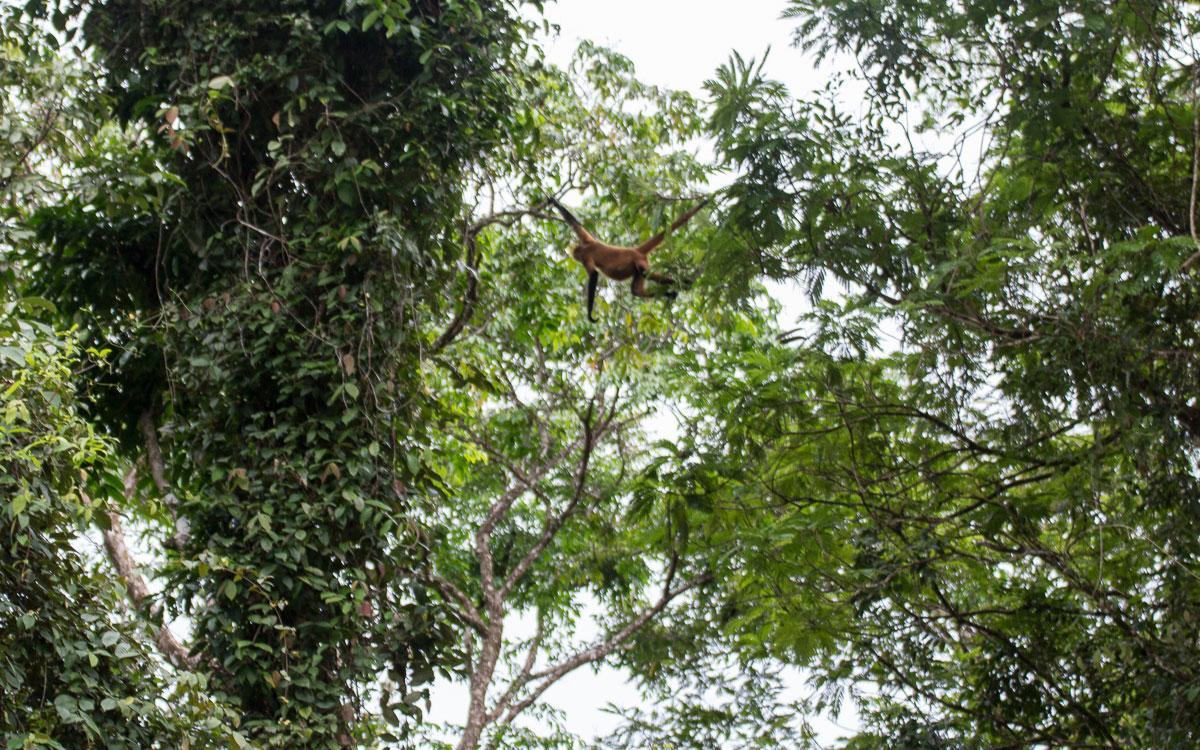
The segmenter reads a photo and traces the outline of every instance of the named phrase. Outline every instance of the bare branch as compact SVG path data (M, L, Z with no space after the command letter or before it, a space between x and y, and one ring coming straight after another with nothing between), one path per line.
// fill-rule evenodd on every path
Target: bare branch
M110 559L119 576L123 581L128 595L135 607L140 609L150 592L145 580L136 570L136 566L126 544L119 515L113 511L108 511L108 517L110 528L103 531L104 544ZM159 628L156 639L156 646L169 663L180 669L194 669L199 662L199 658L190 654L164 623ZM151 619L157 619L161 614L161 604L155 602L149 607L148 614Z
M140 611L151 592L145 580L140 574L126 543L120 516L110 509L107 513L109 528L102 531L105 549L112 564L123 583L129 598L136 609ZM171 632L164 623L159 628L156 638L156 646L167 661L177 668L192 670L200 663L199 657L190 654L188 650ZM156 621L162 616L162 604L154 601L145 612L149 620ZM130 496L136 483L136 472L132 467L125 478L125 495Z
M593 433L592 419L596 400L594 395L583 422L583 439L582 452L575 478L575 489L571 499L561 513L545 519L542 533L537 541L526 553L507 577L500 590L501 599L508 595L552 541L566 520L575 509L583 497L590 459L597 441L603 434L598 436Z
M474 236L489 226L498 225L510 227L519 220L527 216L544 219L557 221L557 217L543 212L550 204L549 200L542 200L526 208L517 208L498 211L481 218L469 226L468 230Z
M674 572L675 561L673 557L671 573L668 578L668 584L661 597L608 639L580 652L552 667L532 675L529 679L539 681L536 687L525 697L511 707L501 723L508 724L533 703L550 687L566 675L578 668L605 658L619 648L648 622L658 615L677 597L712 580L712 575L707 573L688 580L673 590L669 588L669 581Z
M539 652L544 635L544 613L539 607L535 633L530 642L522 668L491 712L487 716L487 723L495 722L507 708L520 690L529 680Z

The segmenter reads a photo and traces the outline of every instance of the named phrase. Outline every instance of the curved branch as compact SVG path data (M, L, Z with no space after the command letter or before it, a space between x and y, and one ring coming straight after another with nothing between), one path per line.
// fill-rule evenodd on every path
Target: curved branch
M481 635L485 635L487 631L486 625L477 609L467 596L457 587L447 579L435 573L431 573L426 576L428 582L434 586L446 599L453 602L459 609L458 614L463 620Z
M508 724L533 703L550 687L571 672L580 667L603 659L620 647L651 620L658 615L677 597L712 580L712 574L706 573L689 580L674 589L670 589L670 581L673 576L676 562L673 558L670 572L661 597L608 639L576 654L554 666L532 675L527 679L540 681L538 685L526 696L511 706L501 723Z
M598 435L593 424L593 414L596 403L596 395L592 396L583 423L582 451L575 479L575 486L572 498L564 509L558 514L552 517L548 514L544 522L543 530L538 540L530 548L513 569L501 586L500 593L501 598L505 598L522 578L553 540L563 525L576 508L583 497L591 457L596 444L604 436L604 430L608 425L607 421L602 425Z
M137 610L143 611L143 605L150 594L149 587L137 568L126 543L120 517L115 511L108 510L106 514L110 528L102 530L105 549L112 564L122 581L129 599ZM156 645L160 653L176 668L192 670L201 662L199 656L190 654L188 649L178 640L165 624L160 625L156 637ZM162 616L162 604L154 601L145 612L149 619L156 620ZM125 489L127 496L132 494L135 483L135 470L131 468L125 479ZM85 501L92 502L85 494Z
M447 328L433 345L433 353L437 353L456 340L473 316L478 303L479 289L479 270L482 258L478 248L477 237L485 229L494 225L510 227L522 218L529 216L545 219L553 219L542 211L550 203L547 199L525 208L517 208L499 211L483 217L468 225L464 225L464 236L467 247L466 265L468 273L467 286L463 302L458 312Z
M113 511L107 512L110 528L103 531L104 545L111 561L118 575L123 581L128 596L136 608L141 609L150 592L145 580L136 570L136 566L126 544L119 515ZM159 627L156 638L156 645L161 654L176 668L191 670L199 664L199 657L190 654L187 648L181 644L165 624ZM148 614L151 619L157 619L161 614L161 603L155 602L149 607Z
M433 345L433 352L437 353L454 341L461 333L473 315L478 302L479 288L479 274L480 256L476 240L477 232L469 230L466 235L467 246L468 250L466 262L468 273L466 293L462 304L451 323Z

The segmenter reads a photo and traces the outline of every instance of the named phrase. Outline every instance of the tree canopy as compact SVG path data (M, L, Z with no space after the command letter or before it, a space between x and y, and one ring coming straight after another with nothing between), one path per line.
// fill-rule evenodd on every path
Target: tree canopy
M1200 733L1200 534L1197 185L1200 172L1200 14L1182 0L1075 3L780 1L798 43L831 77L823 90L793 92L736 51L699 94L645 85L627 57L585 41L565 68L547 63L541 0L357 0L283 3L41 0L0 6L0 728L6 747L826 747L863 748L1194 747ZM581 307L582 275L550 198L566 202L597 235L636 245L703 195L712 203L653 254L654 265L683 281L680 298L639 299L608 281L592 324ZM594 741L545 695L567 675L603 665L622 669L647 700L614 708L621 728ZM434 685L458 683L466 693L460 723L431 724ZM818 736L812 721L853 704L858 718L845 737Z
M821 681L872 683L872 734L860 736L854 746L1094 746L1185 747L1195 742L1200 676L1191 668L1196 612L1196 275L1196 17L1188 4L1149 2L900 4L794 2L798 40L819 55L853 53L869 90L869 114L851 118L827 98L796 100L751 63L735 59L712 80L712 127L721 153L745 175L731 193L727 238L713 254L711 272L724 279L739 267L808 283L815 308L793 344L755 358L711 365L701 374L728 417L706 435L710 451L743 478L724 489L737 512L713 519L728 533L746 534L746 518L759 518L738 596L762 597L739 611L740 627L752 644L821 667ZM758 253L753 267L742 262L747 243ZM828 294L826 277L847 286Z

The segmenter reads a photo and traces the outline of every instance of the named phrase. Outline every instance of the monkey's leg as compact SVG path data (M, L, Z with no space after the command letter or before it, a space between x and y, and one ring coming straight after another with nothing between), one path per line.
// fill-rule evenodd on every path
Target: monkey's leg
M631 285L632 294L637 297L646 298L653 296L645 291L645 274L640 268L635 270Z
M656 282L665 286L673 285L677 282L672 278L663 274L652 272L647 272L646 277ZM673 299L677 297L677 292L670 289L665 289L660 292L664 296Z
M593 311L594 303L597 287L599 272L594 270L588 274L587 289L587 316L589 321L594 323L599 321L593 317Z

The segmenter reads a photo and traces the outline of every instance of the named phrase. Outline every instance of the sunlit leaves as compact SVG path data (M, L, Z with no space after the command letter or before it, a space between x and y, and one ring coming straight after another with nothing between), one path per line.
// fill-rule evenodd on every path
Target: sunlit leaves
M77 547L80 534L94 524L106 528L110 494L121 496L120 478L111 476L112 445L79 417L71 381L79 352L74 340L39 326L13 322L11 309L0 314L0 346L20 354L0 361L0 592L0 652L0 682L7 696L0 709L7 740L17 746L146 746L161 743L233 743L240 740L231 729L237 718L208 697L203 679L170 679L151 646L154 637L143 621L129 616L120 582ZM171 711L164 710L163 700L171 700Z

